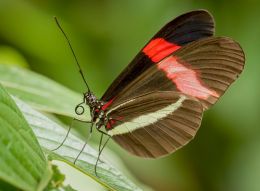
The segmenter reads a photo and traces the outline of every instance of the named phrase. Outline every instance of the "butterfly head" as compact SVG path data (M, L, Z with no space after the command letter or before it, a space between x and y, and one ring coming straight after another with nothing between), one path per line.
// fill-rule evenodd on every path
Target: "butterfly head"
M99 104L100 106L100 101L98 99L92 92L89 91L85 93L84 96L84 101L90 108L94 108L98 106Z
M77 115L81 115L83 114L85 110L83 106L83 104L85 104L89 106L91 110L95 109L96 108L100 108L102 103L101 102L92 92L88 91L87 92L83 94L83 102L78 104L75 108L75 112Z

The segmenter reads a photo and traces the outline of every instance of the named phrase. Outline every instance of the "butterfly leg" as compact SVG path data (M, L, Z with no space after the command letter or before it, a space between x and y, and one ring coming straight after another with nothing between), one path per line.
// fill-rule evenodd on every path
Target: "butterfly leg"
M100 159L101 154L107 144L111 137L111 136L99 129L98 130L101 134L101 136L99 144L99 151L95 166L94 170L95 172L95 174L98 178L97 171L97 166ZM102 144L103 136L105 135L109 136L108 137L103 146L101 146Z
M50 150L52 151L56 151L57 150L63 145L67 138L70 132L72 125L75 120L78 121L86 123L93 123L90 121L85 121L74 118L73 118L70 125L69 124L69 128L67 132L65 137L59 146L54 149Z
M90 133L88 137L81 150L78 154L73 163L75 164L81 154L85 148L87 144L91 137L92 133L92 131L94 123L92 121L91 124L92 122L90 129Z

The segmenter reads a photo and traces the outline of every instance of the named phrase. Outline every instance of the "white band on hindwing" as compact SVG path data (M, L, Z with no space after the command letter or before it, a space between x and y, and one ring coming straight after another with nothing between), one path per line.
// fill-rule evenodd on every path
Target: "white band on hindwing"
M185 99L186 99L186 96L182 95L181 95L177 102L171 104L161 109L154 112L139 116L138 116L130 121L128 122L123 123L108 131L107 133L112 136L131 132L135 130L149 125L156 122L172 113L180 107Z

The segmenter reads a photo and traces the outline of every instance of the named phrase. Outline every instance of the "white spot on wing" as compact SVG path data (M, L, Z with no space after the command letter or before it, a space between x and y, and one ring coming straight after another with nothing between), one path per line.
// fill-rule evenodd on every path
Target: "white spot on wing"
M178 101L163 108L154 112L139 116L135 118L128 122L123 123L117 126L113 129L108 131L108 134L112 136L115 135L127 133L135 130L149 125L156 122L170 114L176 110L181 106L183 102L186 98L184 95L181 95Z

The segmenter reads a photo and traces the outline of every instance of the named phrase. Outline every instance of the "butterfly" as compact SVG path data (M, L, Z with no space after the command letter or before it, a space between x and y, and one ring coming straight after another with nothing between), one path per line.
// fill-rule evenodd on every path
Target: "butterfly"
M91 92L81 69L79 69L88 89L84 94L82 103L78 104L75 109L76 113L81 116L84 112L82 104L89 106L91 117L91 133L93 125L103 134L107 135L111 138L123 148L134 155L145 158L157 158L168 155L182 147L192 140L196 134L201 124L203 112L209 109L215 104L228 88L238 77L244 68L245 58L243 51L240 45L229 37L214 37L214 20L211 14L205 10L196 10L184 14L176 18L164 26L141 50L133 60L121 73L113 82L103 95L100 100ZM99 148L100 154L103 148Z

